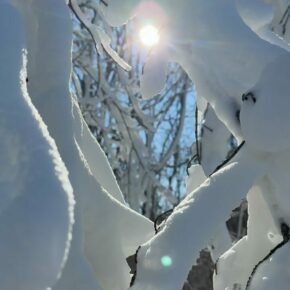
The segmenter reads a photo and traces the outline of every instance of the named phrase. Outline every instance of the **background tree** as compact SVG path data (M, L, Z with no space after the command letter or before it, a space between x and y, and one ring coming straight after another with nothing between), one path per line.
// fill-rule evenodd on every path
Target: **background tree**
M196 104L196 94L193 85L183 70L176 64L169 65L166 87L152 99L143 99L140 90L140 80L144 65L151 52L140 43L138 32L134 21L120 28L112 29L107 25L102 13L102 7L107 3L88 0L78 2L80 9L75 21L73 60L74 65L73 86L84 117L94 135L106 153L122 191L131 207L153 220L168 209L175 207L186 194L185 181L186 174L192 164L201 164L206 175L210 175L237 145L235 139L223 124L219 121L210 105L201 98L197 98L198 108ZM112 48L117 51L119 56L133 67L130 71L126 72L113 61L110 55L105 53L101 54L96 50L96 40L92 35L91 29L83 22L84 18L108 33L112 39ZM209 253L204 251L199 261L199 265L194 267L188 277L189 283L184 286L196 289L203 287L208 289L212 288L211 276L213 272L213 265ZM246 206L234 210L232 218L228 223L228 227L233 240L238 241L246 232ZM168 215L160 215L160 222Z
M173 64L168 67L168 75L166 88L152 99L142 99L140 91L140 78L144 64L150 51L142 46L132 23L118 29L111 30L103 19L100 6L105 4L94 1L78 1L79 6L82 10L86 18L111 34L113 49L133 67L129 72L125 72L106 54L100 55L95 48L96 44L85 26L75 20L73 60L74 65L73 86L84 117L92 132L106 153L122 191L131 207L154 220L160 213L175 206L185 194L185 176L188 161L191 155L191 148L194 138L194 90L190 81L185 73L177 65Z

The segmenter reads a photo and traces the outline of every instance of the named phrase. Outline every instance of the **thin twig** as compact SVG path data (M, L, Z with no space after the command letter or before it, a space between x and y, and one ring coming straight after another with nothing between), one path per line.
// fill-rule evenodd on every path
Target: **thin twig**
M186 102L187 96L185 95L181 95L180 97L179 95L180 103L180 115L179 122L176 133L171 144L170 145L167 151L163 154L162 158L158 164L154 166L155 173L161 170L166 164L166 163L170 158L176 149L177 146L180 141L180 137L182 134L184 128L186 113ZM187 85L186 83L185 86Z
M198 136L198 108L196 104L195 113L195 131L196 147L196 151L198 164L201 164L201 160L199 143Z
M108 7L108 3L103 0L100 0L100 1L104 6Z
M92 23L88 21L84 16L83 18L83 13L77 3L75 3L75 0L69 0L68 5L76 17L79 21L85 28L91 36L95 44L97 50L100 52L100 47L98 41L99 41L101 45L104 50L118 65L124 69L124 70L129 71L131 70L131 66L117 54L117 52L113 50L110 46L110 43L107 43L107 41L103 41L101 40L105 37L104 36L108 37L107 35L96 26ZM91 27L94 26L96 27Z
M195 113L195 141L196 153L193 157L192 155L191 159L188 161L186 170L188 177L189 175L189 168L191 167L192 163L192 161L194 161L199 164L201 164L200 144L198 139L198 108L196 104Z
M233 152L230 156L219 165L216 168L209 176L209 177L211 176L223 167L234 158L243 146L244 146L245 142L244 140Z
M275 252L289 242L290 238L289 228L287 224L283 223L281 225L281 232L283 236L283 241L281 242L268 253L262 260L258 262L254 268L247 282L247 284L245 290L249 290L252 280L256 272L260 265L270 258Z
M196 154L191 157L191 158L187 163L187 169L186 167L187 176L189 176L190 175L189 170L189 169L191 166L193 161L195 161L196 163L197 158L197 154Z
M134 284L137 274L137 269L138 257L138 253L141 248L141 246L139 246L136 251L134 257L135 266L135 270L131 279L130 283L130 287L132 287Z
M282 34L285 35L286 31L286 26L289 20L290 14L290 6L289 4L283 15L280 21L279 22L280 25L282 25Z
M214 130L211 128L204 124L203 127L212 133L213 133Z
M171 210L168 210L164 212L157 216L154 222L155 235L156 234L159 232L160 228L158 228L158 224L159 226L163 221L168 219L169 215L170 216L174 209L169 209Z

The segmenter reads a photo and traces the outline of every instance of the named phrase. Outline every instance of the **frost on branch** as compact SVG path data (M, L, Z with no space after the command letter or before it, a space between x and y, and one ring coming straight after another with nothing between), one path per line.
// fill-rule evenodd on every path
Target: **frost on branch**
M0 223L0 228L4 241L1 245L2 262L17 259L14 264L22 269L9 267L2 271L1 288L9 290L16 289L44 290L48 287L55 289L95 289L122 290L128 287L130 279L129 268L126 262L126 257L133 253L137 246L152 236L153 228L152 223L127 207L104 153L92 136L82 118L77 104L71 97L69 91L69 80L71 69L71 52L72 24L68 8L63 1L53 0L15 1L9 7L11 15L1 7L3 25L1 26L3 37L7 42L1 42L1 56L18 62L3 66L1 85L7 87L7 92L11 91L11 97L3 96L5 115L3 127L10 134L19 127L15 139L12 135L11 142L19 145L20 154L23 147L30 150L23 156L23 171L25 183L21 184L22 194L8 207L11 200L7 199L7 208L2 214L3 219ZM19 85L20 63L23 49L27 49L27 73L29 98L21 98L21 91ZM16 229L18 217L22 226L27 226L28 246L19 235L24 234L22 230L8 231L10 222ZM17 20L12 41L7 35L5 30L12 20ZM72 221L71 214L72 200L70 183L73 188L76 221L71 232ZM8 115L15 111L15 122L19 117L19 122L7 123ZM4 163L21 164L13 159L9 159ZM29 152L33 152L35 156L26 161L24 157L30 156ZM69 172L69 184L66 171L61 158ZM19 275L19 280L15 279L12 271ZM19 255L11 254L12 250L19 251ZM5 144L5 153L11 144ZM36 107L43 121L32 106ZM42 164L43 170L39 170L39 163ZM69 249L69 234L72 241ZM31 172L24 170L26 165ZM12 243L14 237L16 242Z
M115 62L125 70L129 71L132 68L122 59L121 59L117 52L112 49L110 45L111 44L111 40L109 36L99 27L87 20L85 15L83 14L76 1L77 0L69 0L69 5L74 12L75 14L78 18L85 26L88 30L92 37L95 42L96 48L97 48L99 53L103 53L101 47L106 51Z
M0 231L2 240L0 251L3 289L43 289L72 290L85 289L120 290L128 288L130 276L125 260L142 243L138 256L137 274L133 290L175 290L181 288L191 266L195 261L199 250L211 241L218 226L224 222L232 209L248 194L250 216L247 236L221 256L215 281L215 289L239 287L250 289L287 289L289 278L282 265L289 264L284 254L289 244L281 244L281 240L289 224L289 146L289 67L288 52L271 32L268 19L259 22L265 29L259 30L248 15L245 6L224 0L156 1L167 16L162 19L166 36L164 44L166 53L159 69L162 76L154 87L153 66L145 68L143 82L145 95L155 94L162 86L167 61L174 61L180 64L195 83L199 95L207 101L218 117L243 146L237 156L189 194L177 208L158 234L152 238L152 223L127 207L106 158L84 123L76 102L70 97L68 84L71 70L70 54L72 33L72 24L66 2L57 0L1 0L1 58L3 65L0 72L2 97L0 130L7 138L1 140L1 184L4 188L0 210ZM140 1L110 0L107 17L112 21L115 13L121 13L115 20L117 24L136 14ZM275 11L272 23L277 23L277 15L282 15L278 25L282 25L282 36L286 36L288 14L286 1L271 1ZM25 72L26 64L22 65L23 49L27 50L28 93L25 86L25 73L21 78L21 67ZM110 49L108 38L99 31L99 39L104 48ZM72 193L71 184L75 200L75 223L72 230ZM244 263L235 267L228 266L242 258ZM243 253L250 249L255 252L252 256ZM14 32L7 37L7 25ZM7 261L12 261L13 267L7 267ZM276 273L281 274L278 285ZM264 12L255 17L265 17ZM272 247L279 249L273 252ZM68 178L65 165L69 172Z
M198 94L205 98L214 110L217 116L237 139L239 144L243 139L247 144L237 162L218 172L209 179L207 185L202 185L179 206L160 232L150 241L142 246L139 253L136 282L132 289L179 289L185 279L186 274L197 255L196 251L209 241L217 225L226 219L226 215L247 193L250 204L249 235L225 253L220 264L221 272L216 278L216 289L221 289L237 287L245 288L249 276L255 267L281 239L281 223L289 224L289 216L285 204L289 205L288 193L289 189L288 182L285 178L289 171L288 161L280 159L289 152L289 119L288 115L289 101L289 89L287 78L289 74L288 47L284 40L278 38L272 31L271 21L282 27L282 33L277 33L287 39L286 30L289 17L288 1L270 1L274 9L274 14L271 7L257 1L197 1L173 1L156 1L169 17L163 28L167 35L165 44L168 61L176 61L184 68L195 84ZM269 269L276 273L275 266L279 267L277 262L266 270L269 261L265 261L249 284L250 289L272 289L277 278ZM227 261L234 260L242 254L244 249L255 249L260 248L253 256L244 255L244 269L229 268ZM119 21L135 14L141 1L125 1L126 10ZM289 278L282 276L282 284L277 284L279 289L288 288ZM258 210L266 227L258 225L260 220L254 217ZM118 11L111 7L108 11L108 20ZM109 1L109 5L118 7L121 1ZM239 171L235 180L225 177ZM216 199L219 194L223 196L221 205ZM208 217L201 218L204 211L210 213ZM188 239L184 240L180 238L185 232ZM145 68L144 79L150 79L147 73ZM190 221L186 216L190 211L192 215ZM201 220L205 221L203 227L198 226ZM228 203L233 197L236 203ZM226 281L226 276L235 278ZM216 183L222 179L220 187ZM262 205L259 211L259 200ZM256 7L264 7L261 11Z
M91 37L78 22L74 31L73 60L73 84L76 91L76 97L87 124L107 155L119 185L123 192L126 200L132 208L153 219L161 212L165 199L169 209L178 202L178 196L184 195L184 176L187 159L190 155L189 148L194 136L187 137L188 127L192 127L192 121L194 113L190 107L192 91L190 81L186 75L178 65L170 65L168 69L169 75L166 82L166 87L161 94L157 94L154 99L147 99L141 98L139 83L142 67L145 60L141 49L137 53L138 46L134 32L135 28L134 24L111 31L114 50L119 51L122 57L135 68L128 73L112 63L110 57L100 55L96 53ZM79 2L83 12L89 15L97 15L94 22L99 23L102 16L99 12L99 6L92 3ZM104 26L106 31L110 31L105 22ZM157 83L158 72L154 76ZM167 60L163 68L167 69ZM164 70L163 78L167 78Z

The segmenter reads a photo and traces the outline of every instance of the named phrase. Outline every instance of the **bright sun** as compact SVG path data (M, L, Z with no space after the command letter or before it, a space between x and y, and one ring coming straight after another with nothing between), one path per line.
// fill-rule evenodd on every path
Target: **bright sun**
M142 27L139 33L139 36L142 43L146 46L150 47L155 45L159 43L160 37L158 29L155 26L151 25L147 25L143 27Z

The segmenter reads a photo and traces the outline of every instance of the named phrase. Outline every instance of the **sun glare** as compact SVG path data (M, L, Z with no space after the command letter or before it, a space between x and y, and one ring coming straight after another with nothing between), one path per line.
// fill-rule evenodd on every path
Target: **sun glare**
M155 26L151 25L147 25L143 27L142 27L139 33L139 36L142 43L146 46L151 47L158 44L160 37L158 29Z
M164 256L161 258L161 262L162 266L166 267L170 267L172 264L172 260L170 256Z

